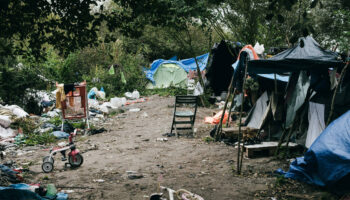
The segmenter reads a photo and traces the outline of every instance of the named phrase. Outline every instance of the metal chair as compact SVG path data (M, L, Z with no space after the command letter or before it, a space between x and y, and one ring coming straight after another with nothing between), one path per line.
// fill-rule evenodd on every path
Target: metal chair
M176 96L175 100L174 111L173 120L171 128L170 134L172 134L172 131L175 130L175 133L178 138L178 130L191 130L193 135L194 133L194 125L198 102L198 96ZM190 126L181 127L177 127L177 125L181 125L179 124L184 125L189 124Z

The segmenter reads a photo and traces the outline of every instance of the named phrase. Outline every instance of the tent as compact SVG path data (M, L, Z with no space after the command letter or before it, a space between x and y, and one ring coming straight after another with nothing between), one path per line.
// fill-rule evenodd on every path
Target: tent
M294 179L311 184L326 187L339 194L343 194L349 191L350 177L350 148L349 150L350 142L350 111L348 111L339 118L332 122L321 134L310 147L303 157L296 158L296 160L291 163L289 171L285 174L280 168L277 172L284 174L284 177Z
M171 86L184 88L187 84L187 74L185 70L178 65L171 63L166 63L159 66L153 76L154 84L150 83L147 86L148 89L159 88L167 88Z
M234 71L231 65L237 60L238 54L242 46L238 42L234 44L223 40L219 43L216 43L211 50L210 56L207 69L206 77L208 81L208 85L214 92L215 96L219 96L223 91L227 91Z
M274 73L297 72L301 70L326 70L332 67L338 67L342 65L341 61L337 60L338 54L334 52L325 50L310 36L304 38L300 38L298 44L294 47L288 49L268 59L262 60L253 60L248 62L248 71L251 72L265 74Z
M187 73L191 70L196 70L197 66L194 58L188 58L190 59L178 60L180 61L172 60L168 60L160 59L156 60L151 64L151 68L149 70L145 70L146 78L152 82L146 87L150 88L166 88L170 86L181 87L186 87L187 81ZM200 70L203 71L206 67L208 61L209 53L196 57Z
M286 50L269 59L261 60L248 60L248 70L249 74L254 74L261 79L261 74L268 79L274 77L273 73L277 74L276 78L279 84L285 81L286 77L281 75L290 74L287 85L284 90L278 90L283 92L282 101L280 99L277 108L284 113L282 120L283 128L293 128L294 135L294 139L303 138L305 139L298 141L309 147L325 127L325 122L324 118L328 117L328 111L331 95L331 88L329 72L329 68L342 66L342 62L338 58L337 54L331 51L323 50L320 46L311 36L304 38L300 38L296 46ZM261 127L266 117L260 119L261 121L255 122ZM322 98L316 98L310 102L311 97L317 97L321 96ZM293 121L298 121L298 123L293 127ZM271 96L269 96L270 102L272 102ZM275 121L274 117L269 120ZM250 117L246 123L249 124ZM269 94L272 96L271 89ZM342 113L347 112L344 109ZM263 115L259 112L261 117Z

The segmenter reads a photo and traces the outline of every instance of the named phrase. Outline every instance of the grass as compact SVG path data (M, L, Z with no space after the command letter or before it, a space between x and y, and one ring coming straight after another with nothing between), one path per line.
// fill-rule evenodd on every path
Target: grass
M209 136L205 136L207 137L203 137L202 140L207 143L210 143L215 141L215 139Z
M172 96L181 95L185 95L187 94L187 90L182 88L172 87L168 87L170 88L165 88L149 89L145 90L143 95L147 96L152 95L158 94L160 96Z
M32 146L40 144L46 145L47 144L53 143L57 141L57 138L53 135L48 132L46 133L41 134L37 134L31 133L33 134L27 134L24 143L25 145Z

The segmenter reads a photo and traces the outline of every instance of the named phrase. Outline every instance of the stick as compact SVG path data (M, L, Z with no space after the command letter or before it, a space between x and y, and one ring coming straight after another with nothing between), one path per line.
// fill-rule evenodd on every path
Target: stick
M239 127L238 142L238 146L237 163L237 174L240 174L241 172L243 154L244 146L244 139L243 141L242 152L240 152L241 135L242 117L243 108L244 100L244 88L246 80L246 77L248 65L248 60L246 60L245 71L243 79L242 91L241 106L239 121ZM242 138L243 140L243 136L242 134ZM242 153L242 155L239 154ZM241 156L241 160L240 158Z
M234 76L232 75L231 81L229 87L229 93L227 95L225 103L223 109L222 114L219 125L216 130L215 134L216 138L216 140L220 140L221 138L221 132L222 124L225 113L226 110L229 97L230 97L233 84Z
M347 62L346 66L342 69L340 77L340 80L335 89L333 95L331 103L331 107L330 111L326 125L327 127L331 121L332 116L334 111L334 103L336 95L339 85L341 85L343 79L343 75L344 76L346 71L349 64L349 62Z
M64 188L62 189L66 188L79 189L95 189L95 188L83 186L56 186L56 188Z

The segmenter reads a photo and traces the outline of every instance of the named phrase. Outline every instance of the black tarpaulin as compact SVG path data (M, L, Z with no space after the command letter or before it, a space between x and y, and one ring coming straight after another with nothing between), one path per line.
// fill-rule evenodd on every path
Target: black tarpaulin
M308 70L312 71L319 70L324 70L329 68L338 67L342 65L342 61L337 60L338 54L334 52L323 49L310 35L305 38L300 38L298 44L294 47L288 49L280 53L273 57L268 59L252 60L248 62L248 71L251 72L264 74L271 73L279 73L294 72L302 70Z

